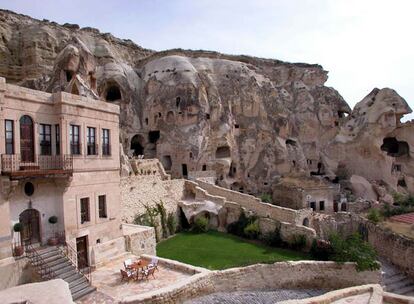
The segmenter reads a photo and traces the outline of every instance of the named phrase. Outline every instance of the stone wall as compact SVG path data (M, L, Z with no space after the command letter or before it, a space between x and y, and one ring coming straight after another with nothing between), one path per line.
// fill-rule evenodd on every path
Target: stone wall
M94 246L93 251L91 266L98 267L106 263L115 257L125 253L125 237L118 237L120 238L113 239L109 241Z
M125 239L126 245L126 250L132 253L137 256L141 256L143 254L156 255L156 244L155 231L153 227L142 226L127 224L122 224L123 231Z
M133 175L129 177L121 179L121 194L122 216L122 220L127 223L132 223L136 214L143 214L147 211L143 205L154 206L162 200L168 213L172 212L176 214L178 202L183 197L184 180L180 179L169 180L165 180L158 174L153 175Z
M305 288L328 289L330 290L365 284L378 284L381 279L381 275L379 271L373 271L357 272L354 263L339 264L331 262L299 261L301 262L282 262L271 264L258 264L240 268L235 268L219 271L203 271L195 274L187 279L156 291L125 298L121 303L181 303L186 300L217 292L249 291L258 290L273 290L281 288L293 288L298 289Z
M18 285L27 283L32 282L32 268L30 267L26 258L16 259L10 258L0 260L0 273L2 274L0 277L0 290L2 290L13 287Z

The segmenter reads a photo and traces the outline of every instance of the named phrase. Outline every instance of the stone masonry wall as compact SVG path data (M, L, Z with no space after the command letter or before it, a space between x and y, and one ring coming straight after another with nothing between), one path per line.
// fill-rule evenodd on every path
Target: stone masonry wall
M156 244L155 231L153 227L142 226L126 224L122 224L123 228L126 245L126 250L132 253L137 256L141 256L143 254L156 255Z
M299 261L301 262L282 262L271 264L258 264L240 268L234 268L221 271L204 272L198 273L183 281L155 291L126 298L120 303L150 303L154 304L169 303L181 303L186 300L212 293L221 292L264 290L273 290L281 288L295 288L338 289L352 286L368 284L375 284L379 283L381 279L381 275L379 271L373 271L357 272L353 263L339 264L332 262Z
M0 260L0 273L3 273L0 277L0 290L2 290L13 287L18 285L32 282L32 279L35 279L34 277L32 278L32 268L30 267L26 258L23 258L16 260L13 258L4 259Z
M162 200L167 211L167 213L171 212L176 213L178 202L183 197L184 180L180 179L168 180L163 180L161 176L157 175L138 175L121 179L121 194L122 216L122 221L128 223L132 223L136 214L144 214L146 211L144 204L151 206L154 206Z

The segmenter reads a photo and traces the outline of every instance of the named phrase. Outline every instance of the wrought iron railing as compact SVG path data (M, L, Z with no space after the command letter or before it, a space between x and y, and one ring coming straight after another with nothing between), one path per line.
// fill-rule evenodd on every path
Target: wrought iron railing
M91 268L90 266L80 267L79 265L79 261L82 261L82 256L80 256L76 249L68 242L66 242L63 247L59 247L62 252L69 260L79 273L83 275L88 281L91 285L92 283L92 277ZM85 263L80 263L82 264L86 264L86 260Z
M22 161L20 154L1 154L1 160L2 172L9 173L13 173L27 171L39 171L58 170L62 170L70 172L74 171L73 170L73 159L72 155L37 155L34 159L34 161Z
M42 279L49 280L57 277L56 273L48 265L37 251L31 244L30 242L25 242L25 246L24 244L26 256L29 260L31 264L35 269Z

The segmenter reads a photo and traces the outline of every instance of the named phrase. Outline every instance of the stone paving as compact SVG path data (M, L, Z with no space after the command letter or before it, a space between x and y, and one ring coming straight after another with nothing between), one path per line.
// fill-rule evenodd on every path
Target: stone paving
M97 287L97 291L77 301L77 303L85 304L116 303L125 297L144 293L165 287L183 279L190 277L191 275L159 265L158 268L159 270L155 272L155 279L151 277L147 280L139 281L130 280L129 283L125 281L121 282L121 278L120 269L123 269L123 261L129 258L137 259L137 257L130 255L112 261L93 272L92 277L94 286Z
M243 304L247 303L252 304L271 304L282 301L293 299L301 299L318 296L328 291L310 289L306 290L284 289L278 289L280 290L268 291L259 291L220 293L216 293L184 302L184 304Z

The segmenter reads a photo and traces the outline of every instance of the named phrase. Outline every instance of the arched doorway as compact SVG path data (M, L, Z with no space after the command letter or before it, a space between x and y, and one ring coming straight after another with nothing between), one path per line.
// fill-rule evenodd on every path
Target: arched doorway
M22 212L19 216L19 221L22 225L21 238L21 242L28 241L31 243L36 243L41 241L40 236L40 212L35 209L26 209L26 210Z
M144 155L144 137L138 134L134 136L133 136L131 140L131 146L130 146L133 151L134 156L143 155Z
M308 218L304 218L303 221L303 226L309 227L309 219Z
M20 147L21 161L24 162L34 162L34 150L33 121L30 116L25 115L20 118Z

